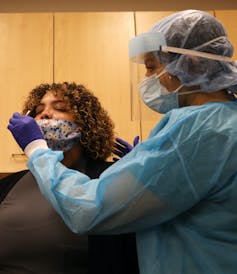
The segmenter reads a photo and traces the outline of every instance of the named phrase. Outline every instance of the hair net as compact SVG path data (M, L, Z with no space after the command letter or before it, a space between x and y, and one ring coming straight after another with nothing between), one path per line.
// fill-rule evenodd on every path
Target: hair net
M153 26L150 32L161 32L165 35L167 46L196 50L229 57L233 56L233 47L231 43L228 39L227 34L222 24L213 16L205 12L196 10L186 10L171 15L161 20ZM157 53L162 63L166 64L166 70L173 75L177 76L183 85L190 86L199 85L203 91L217 91L237 84L237 67L236 63L227 62L208 59L201 57L196 57L188 55L169 53ZM234 88L234 92L237 92L237 89ZM215 40L211 42L214 38Z

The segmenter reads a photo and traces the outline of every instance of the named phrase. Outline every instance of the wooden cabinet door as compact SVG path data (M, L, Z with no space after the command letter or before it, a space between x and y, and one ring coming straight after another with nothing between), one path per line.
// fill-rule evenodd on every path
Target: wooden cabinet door
M21 112L23 103L28 92L37 85L43 82L52 81L53 77L53 14L30 14L0 14L0 76L0 109L1 113L0 132L0 149L1 153L0 160L0 171L5 173L12 172L26 168L26 157L22 156L22 152L14 140L11 134L7 129L8 121L13 112Z
M224 26L227 32L228 36L234 47L233 61L237 59L237 37L236 33L237 27L237 10L216 10L215 13L216 18L219 19Z
M117 135L131 142L135 135L140 134L139 129L139 120L132 117L132 103L130 85L128 46L129 39L135 35L134 18L133 12L79 12L75 13L55 13L55 82L70 81L74 81L79 84L83 84L95 94L99 99L103 106L108 112L115 124L115 130Z

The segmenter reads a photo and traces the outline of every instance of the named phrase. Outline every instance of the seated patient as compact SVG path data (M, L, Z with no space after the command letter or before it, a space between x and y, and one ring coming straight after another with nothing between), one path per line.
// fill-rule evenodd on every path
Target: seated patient
M75 273L79 274L92 273L114 274L119 273L138 273L137 258L134 234L129 234L114 236L78 236L70 231L53 208L43 197L30 171L24 170L3 178L0 182L0 197L2 201L0 205L0 274L22 274L26 273L45 274ZM64 83L43 84L38 86L30 92L23 109L23 114L27 113L36 119L50 148L54 150L64 150L63 164L70 168L78 170L85 173L92 178L98 177L102 171L112 164L105 160L112 154L114 142L113 124L107 113L93 94L82 85L64 82Z

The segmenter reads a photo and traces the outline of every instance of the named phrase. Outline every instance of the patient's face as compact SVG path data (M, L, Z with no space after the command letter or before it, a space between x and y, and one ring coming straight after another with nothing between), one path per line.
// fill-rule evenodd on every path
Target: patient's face
M35 112L36 113L35 118L36 120L43 119L57 119L66 120L74 122L74 119L72 114L70 111L70 107L68 102L64 100L64 99L61 93L59 92L56 94L50 91L45 94L41 100L39 105L36 107Z

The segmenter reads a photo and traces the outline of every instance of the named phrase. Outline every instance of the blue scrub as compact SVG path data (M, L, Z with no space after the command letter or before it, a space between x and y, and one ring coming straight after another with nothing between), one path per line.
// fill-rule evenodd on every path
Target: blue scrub
M74 170L67 169L60 162L63 157L62 153L49 150L37 150L29 160L28 165L38 182L42 192L53 205L70 228L77 233L93 232L100 233L119 233L131 231L136 231L140 274L236 274L237 268L237 104L233 102L206 103L201 106L187 107L174 110L168 113L152 131L147 141L140 143L128 154L122 159L103 172L99 179L90 180L87 176Z

